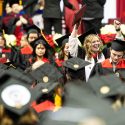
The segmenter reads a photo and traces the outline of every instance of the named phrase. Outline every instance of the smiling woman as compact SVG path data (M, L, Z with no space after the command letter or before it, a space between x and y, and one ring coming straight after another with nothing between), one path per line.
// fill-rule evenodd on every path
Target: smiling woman
M92 59L90 58L95 55L98 55L96 54L101 52L101 47L102 49L103 44L99 37L95 34L91 34L89 35L85 38L84 45L84 46L86 53L88 59Z
M108 52L108 50L107 49L103 49L103 44L100 38L97 34L95 30L96 29L92 29L87 32L83 34L77 38L77 30L78 26L77 26L78 25L77 23L74 27L74 28L69 38L69 47L70 55L73 57L79 57L85 60L86 61L90 62L91 64L87 66L85 66L85 74L82 74L86 76L85 77L87 82L90 76L91 71L96 63L102 62L103 61L107 58L109 57Z

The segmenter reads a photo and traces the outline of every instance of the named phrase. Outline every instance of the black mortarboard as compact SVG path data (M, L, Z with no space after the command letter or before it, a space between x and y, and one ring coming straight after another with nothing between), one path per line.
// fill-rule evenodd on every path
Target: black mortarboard
M30 85L25 84L25 82L23 82L9 75L5 75L5 73L0 79L0 104L3 104L6 109L11 112L17 115L18 116L22 115L29 109L31 102L35 99L33 91L30 90Z
M24 28L24 30L25 30L27 34L33 33L37 33L37 34L41 33L41 29L37 26L34 24L32 25L31 25L27 27Z
M117 71L118 74L120 78L124 83L125 79L125 70L124 69L122 70Z
M120 39L115 39L115 40L111 42L111 49L115 50L116 51L125 51L125 41L124 41Z
M37 80L40 85L38 86L41 86L41 92L42 91L46 93L48 93L52 90L59 84L58 80L62 77L62 75L57 69L57 68L52 65L48 63L44 63L44 64L35 70L31 72L32 77L36 80ZM40 90L40 87L38 87L39 88Z
M81 69L90 64L90 63L80 58L76 57L72 58L71 58L65 61L64 60L63 66L69 68L67 69L72 69L73 71L77 71Z
M67 44L70 34L67 34L55 40L60 48L64 46L65 44L66 42Z
M26 84L30 84L31 85L33 81L32 77L28 74L26 74L23 70L19 69L16 69L12 67L10 67L6 70L5 70L4 74L7 74L12 76L20 80L25 82Z
M4 69L5 72L3 73L8 74L12 76L23 80L28 83L31 83L32 81L31 77L29 76L30 75L25 73L27 72L24 72L21 68L17 67L10 62L7 62L3 64L0 63L0 69Z
M79 36L78 38L81 43L82 44L83 44L86 37L91 34L97 34L97 33L94 28L91 28L91 29Z
M7 69L8 66L2 63L0 63L0 69Z
M13 65L12 62L9 61L9 62L4 63L4 66L5 64L8 68L11 67L12 67L16 69L16 66Z
M92 123L93 125L97 124L101 125L105 123L103 118L100 116L94 111L90 109L84 108L67 107L66 107L63 107L62 109L57 112L49 114L48 116L48 120L47 117L45 121L43 121L43 125L47 124L48 125L82 125L83 122L83 124L84 125L84 123L86 123L85 121L86 121L93 118L94 119L95 119L98 117L98 122L95 123L95 120L94 121L94 123ZM87 124L85 124L85 125L89 125ZM100 122L99 120L100 117ZM90 122L86 122L88 123Z
M86 9L86 5L83 5L80 10L79 10L74 14L74 18L72 24L73 25L74 25L80 21L83 16L84 13Z
M42 125L124 125L124 118L125 110L122 114L115 112L116 113L112 112L108 111L109 112L104 112L104 109L101 113L101 110L100 113L96 111L94 111L90 109L82 108L83 109L79 108L63 107L65 108L63 108L57 112L55 112L51 113L46 116L46 119L42 120ZM120 117L121 116L123 117Z
M84 80L85 79L84 70L85 66L89 65L91 63L89 62L88 62L80 58L76 57L72 58L71 58L63 62L63 65L65 68L66 73L65 71L66 75L67 73L67 79L72 79L73 80L77 79Z
M109 117L113 112L113 111L110 106L110 104L106 101L96 97L92 94L90 94L87 90L86 92L86 88L76 85L67 86L67 88L69 93L65 96L68 97L66 104L61 109L54 113L48 115L48 119L45 120L47 121L43 121L43 125L47 124L48 125L77 125L90 118L95 118L97 117L105 121L106 120L108 120L105 118L109 118ZM103 125L101 124L97 123L100 125ZM87 123L86 125L88 125ZM77 114L79 115L76 115Z
M35 48L33 50L33 54L35 54L35 49L37 45L41 43L42 44L44 45L46 49L52 49L52 48L48 43L45 38L41 35L40 37L30 43L30 46L31 44L32 48Z
M121 93L123 93L119 91L121 90L120 87L123 86L123 85L120 79L113 74L108 74L110 75L102 76L95 77L97 76L95 76L89 79L88 83L90 87L97 96L102 97L111 97L119 95Z
M111 109L110 105L111 103L106 100L104 100L101 98L99 98L93 94L92 90L82 81L83 85L80 85L75 82L79 82L78 80L76 81L77 80L73 81L75 80L71 81L71 84L69 84L70 82L67 83L64 89L65 89L66 93L64 106L73 107L89 108L91 108L99 111L104 108L101 107L106 107L110 109ZM101 104L102 105L97 105L97 104Z
M10 0L8 1L10 6L12 6L14 4L20 4L20 1L19 3L20 0Z
M125 118L124 120L125 113L125 109L123 107L122 109L117 111L116 113L115 111L114 119L109 122L113 123L113 125L124 125L125 123Z

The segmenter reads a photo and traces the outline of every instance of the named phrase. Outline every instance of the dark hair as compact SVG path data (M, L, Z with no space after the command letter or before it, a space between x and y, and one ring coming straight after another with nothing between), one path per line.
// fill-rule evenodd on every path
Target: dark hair
M32 29L28 31L27 35L27 39L28 39L30 34L33 33L37 34L39 38L39 33L36 29Z
M49 44L44 41L45 40L40 39L36 41L35 42L33 45L33 49L32 60L31 60L33 64L36 60L36 51L35 53L37 45L42 44L46 49L46 51L44 55L44 58L46 58L50 61L49 62L55 65L53 55L54 55L54 51L49 45Z
M59 59L64 59L64 53L65 55L64 50L66 43L68 43L68 39L64 39L66 40L63 40L62 44L61 49L58 53L59 55Z
M33 46L33 55L32 53L33 57L32 61L35 62L36 56L36 47L40 44L42 44L46 49L46 51L44 55L45 58L48 58L48 52L47 45L44 40L40 39L41 40L36 41L34 45Z

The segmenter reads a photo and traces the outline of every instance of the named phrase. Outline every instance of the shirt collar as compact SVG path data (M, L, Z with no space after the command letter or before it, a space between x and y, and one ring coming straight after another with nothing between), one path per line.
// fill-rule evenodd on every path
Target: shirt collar
M113 63L111 58L109 58L110 63L114 65L116 65L120 62L114 63Z

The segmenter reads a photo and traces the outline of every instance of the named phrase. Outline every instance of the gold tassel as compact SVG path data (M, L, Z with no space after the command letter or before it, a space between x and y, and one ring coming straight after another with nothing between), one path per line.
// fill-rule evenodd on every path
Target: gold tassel
M55 98L55 106L57 107L61 107L62 105L62 99L60 95L56 93Z
M19 5L22 5L22 0L19 0Z
M4 37L5 33L4 28L2 31Z
M121 98L120 97L112 104L112 108L116 111L119 110L122 106Z
M41 29L41 34L47 43L49 44L49 42L46 38L42 30Z
M61 108L62 104L62 99L60 95L56 93L55 96L54 101L55 105L55 109L53 111L55 112L59 110Z

